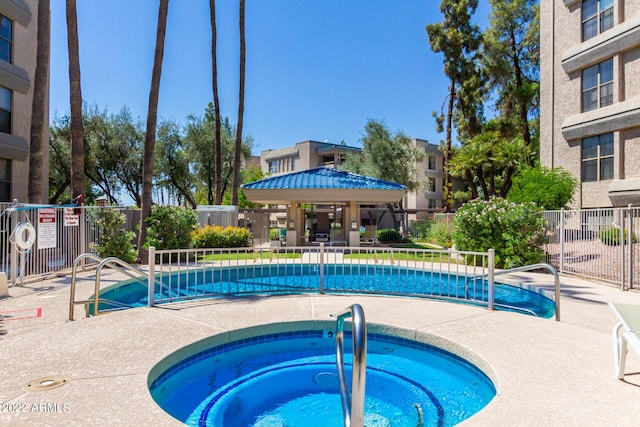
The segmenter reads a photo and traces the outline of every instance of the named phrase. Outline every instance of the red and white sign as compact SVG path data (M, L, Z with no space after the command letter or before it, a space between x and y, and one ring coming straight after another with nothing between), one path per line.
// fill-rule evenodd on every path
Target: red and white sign
M74 214L74 209L72 208L65 208L64 211L64 226L66 227L75 226L79 226L79 215Z
M37 242L38 249L56 248L56 229L56 208L44 208L38 210L38 219Z

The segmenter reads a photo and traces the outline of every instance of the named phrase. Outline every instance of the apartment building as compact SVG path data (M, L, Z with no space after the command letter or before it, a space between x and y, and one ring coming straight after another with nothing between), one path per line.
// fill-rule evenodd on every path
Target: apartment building
M546 0L540 2L541 105L540 118L540 152L542 164L551 167L563 167L576 176L581 184L573 202L574 207L583 208L640 205L640 0Z
M345 145L314 141L305 141L282 149L262 151L260 158L261 168L265 174L276 175L315 168L319 166L337 167L344 159L347 153L360 153L360 148ZM444 197L443 188L444 182L443 155L439 150L438 146L421 139L412 139L413 143L425 152L424 160L418 167L418 174L424 182L424 187L414 193L407 194L403 200L403 204L408 213L410 221L420 219L430 212L434 212L444 207ZM361 210L362 216L361 221L362 225L377 224L383 227L394 227L386 206L372 206L362 206ZM340 208L325 206L315 207L315 215L321 220L328 222L336 220L339 216ZM271 226L283 226L286 216L285 212L271 215Z
M260 157L260 164L263 172L270 175L274 175L304 170L312 169L321 166L335 167L343 161L347 153L361 152L359 148L340 144L330 144L326 142L321 142L309 140L297 143L293 146L280 149L262 151Z
M29 144L31 129L31 113L33 93L33 82L36 66L36 53L38 40L37 27L38 0L0 0L0 203L13 200L27 201L27 187L29 179ZM45 135L43 165L45 177L49 176L48 131ZM43 183L45 198L48 183L46 177Z
M422 162L418 167L418 173L420 177L424 182L424 187L413 193L406 193L404 203L405 209L411 211L410 220L419 219L427 213L431 213L440 210L444 207L444 182L445 178L444 165L444 157L438 146L421 139L413 139L412 142L419 148L424 151L425 156Z

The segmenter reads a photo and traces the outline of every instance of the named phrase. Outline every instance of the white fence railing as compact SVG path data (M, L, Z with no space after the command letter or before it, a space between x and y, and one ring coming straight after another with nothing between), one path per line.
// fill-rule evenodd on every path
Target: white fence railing
M191 250L161 250L150 249L148 298L149 304L175 301L212 296L232 296L261 293L276 294L301 293L344 293L406 295L470 301L488 305L492 304L493 291L487 288L493 267L491 252L451 252L444 250L432 250L373 248L329 247L315 246L276 248L247 248Z
M544 215L547 222L546 232L548 243L545 244L547 263L553 266L561 273L569 273L617 284L624 290L640 287L640 208L626 207L628 208L605 208L601 209L546 211Z
M132 243L137 244L137 232L140 219L140 210L131 207L65 206L40 205L16 203L0 203L0 272L4 272L13 284L26 277L34 277L52 274L72 268L74 260L80 255L88 252L95 253L102 233L98 223L99 214L102 209L115 209L125 215L124 229L136 233ZM236 224L238 215L236 210L216 210L212 207L204 207L196 211L198 223L202 226L215 224L222 225ZM22 223L30 223L35 231L34 242L30 248L24 249L15 244L15 228Z

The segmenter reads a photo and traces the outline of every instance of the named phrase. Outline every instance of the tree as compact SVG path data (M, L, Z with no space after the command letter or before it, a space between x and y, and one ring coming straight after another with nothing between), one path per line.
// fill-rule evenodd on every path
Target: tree
M134 121L129 110L125 106L116 114L109 114L106 109L100 110L96 105L90 106L84 105L83 110L83 144L86 155L84 164L86 180L84 189L85 201L89 201L90 195L96 192L104 194L111 203L117 204L119 195L126 192L140 207L141 164L143 140L142 124L138 121ZM56 199L65 194L63 199L71 200L70 194L66 195L66 187L71 182L69 177L64 178L64 173L70 173L70 162L60 158L60 153L69 153L71 145L70 134L70 119L68 115L61 118L55 118L50 128L51 141L50 146L50 184L52 191L50 197L57 193Z
M478 77L478 71L475 66L478 50L481 44L481 34L478 26L471 23L471 17L477 8L478 0L442 0L440 10L444 16L444 21L427 25L426 29L431 47L434 52L442 52L444 56L444 71L449 79L449 92L446 112L435 113L438 131L442 131L446 122L446 138L444 147L445 167L445 210L450 212L453 199L450 166L452 154L452 138L455 109L467 116L477 117L476 104L474 101L472 81L479 85L482 79Z
M259 166L251 166L242 170L242 184L247 183L259 180L264 178L265 176L262 170ZM238 196L238 202L237 206L240 208L255 208L259 205L248 201L240 189ZM223 203L228 205L231 204L231 197L228 191L224 196Z
M29 175L28 188L28 200L32 203L42 203L45 196L42 192L43 170L43 153L45 129L48 124L48 118L46 117L48 96L47 95L49 71L50 39L50 0L40 0L38 4L37 37L36 68L34 77L31 124L30 133Z
M215 0L210 0L210 19L212 31L212 41L211 45L212 55L212 82L213 98L215 121L215 173L215 201L218 206L222 203L222 154L221 119L218 91L217 60L217 33L215 7Z
M475 199L479 194L486 200L496 196L505 198L512 187L512 177L521 165L525 165L530 153L529 146L525 145L521 137L517 136L509 139L500 134L497 130L492 129L493 121L485 126L485 131L472 138L460 147L452 158L451 165L451 171L454 176L466 178Z
M171 194L175 195L179 199L184 199L192 208L196 208L197 204L194 193L195 184L193 181L193 175L190 170L190 157L186 151L184 146L185 142L180 133L180 127L175 121L164 121L159 125L158 130L156 150L156 155L158 159L157 178L158 184Z
M55 117L50 128L49 161L49 203L56 204L62 199L72 200L70 189L71 179L70 134L69 125L69 116L62 118Z
M578 182L574 176L569 172L561 168L555 168L551 169L543 166L536 166L523 169L514 177L513 186L507 197L509 201L517 203L530 202L534 202L543 209L548 210L556 210L567 207L567 205L572 199L578 186Z
M164 50L164 44L168 11L169 0L160 0L159 8L155 50L147 117L143 156L142 191L141 214L139 239L138 244L139 254L141 262L146 262L146 250L144 246L147 234L147 219L151 213L154 158L156 125L157 121L157 110L159 94L159 90Z
M73 198L83 193L85 184L84 161L84 132L82 122L82 101L78 35L77 20L76 0L66 0L67 37L68 45L69 69L70 95L71 119L70 124L71 134L71 180L72 192Z
M505 119L509 121L513 133L521 136L527 146L531 146L532 152L537 154L539 147L537 140L537 121L531 122L531 117L538 117L539 87L539 6L537 0L491 0L492 12L490 16L490 25L484 35L484 48L483 63L490 85L496 93L496 108ZM536 162L533 155L529 161L530 166Z
M369 119L365 126L364 135L362 139L363 147L361 154L348 154L342 165L342 169L384 180L395 182L406 186L409 193L421 188L422 184L416 166L424 160L424 152L413 143L410 138L401 132L391 133L383 122ZM390 203L387 207L395 221L395 207ZM400 211L404 213L404 208L400 200L398 207ZM405 232L408 227L404 227Z
M238 120L236 128L236 134L234 156L232 191L232 198L231 205L238 205L238 192L241 182L241 176L240 172L241 162L242 136L243 125L244 103L245 75L245 62L246 52L245 29L245 0L240 0L239 24L240 40L240 70L238 116Z

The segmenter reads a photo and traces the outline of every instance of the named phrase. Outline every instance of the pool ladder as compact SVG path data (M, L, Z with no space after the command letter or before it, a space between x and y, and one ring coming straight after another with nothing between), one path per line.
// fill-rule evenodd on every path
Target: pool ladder
M360 304L354 304L341 312L337 315L336 334L336 362L345 427L364 427L364 414L366 371L367 339L364 312ZM345 371L344 356L344 320L350 317L352 318L352 340L353 344L352 383L350 393Z
M99 303L102 302L113 306L117 309L132 308L129 305L110 300L104 298L100 298L100 278L103 267L108 267L114 269L148 286L148 275L144 272L116 257L102 258L95 254L91 253L85 253L78 256L73 262L70 290L69 317L70 322L74 320L74 309L75 305L81 304L85 306L85 311L87 316L92 314L96 317L99 313ZM87 258L97 262L94 294L93 299L75 300L76 287L77 269L84 263ZM93 312L89 313L89 305L93 303ZM155 285L160 285L157 281Z

